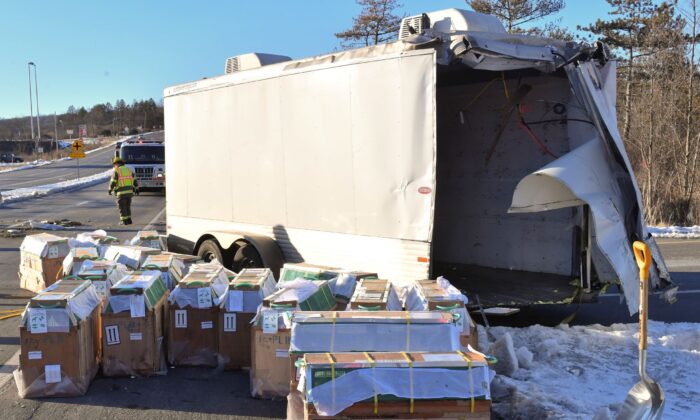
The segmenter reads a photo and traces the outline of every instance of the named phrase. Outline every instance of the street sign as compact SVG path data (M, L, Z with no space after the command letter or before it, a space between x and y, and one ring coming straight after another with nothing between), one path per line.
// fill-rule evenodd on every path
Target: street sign
M84 125L79 125L79 137L86 137L87 135L87 125L82 124Z
M65 132L66 130L66 134L70 135L69 136L73 134L74 132L74 130L70 129L66 129Z
M75 159L85 158L87 156L85 155L83 142L81 140L77 140L72 142L69 157Z
M43 153L44 151L43 152L43 147L37 147L37 153Z

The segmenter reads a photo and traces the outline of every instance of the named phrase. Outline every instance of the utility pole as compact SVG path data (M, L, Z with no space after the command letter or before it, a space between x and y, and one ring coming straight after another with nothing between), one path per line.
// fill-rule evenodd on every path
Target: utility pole
M28 65L29 90L30 106L30 119L31 135L31 139L34 140L34 136L33 115L32 90L31 79L31 68L32 62L29 62Z
M57 121L57 116L55 111L54 113L54 135L51 143L49 152L51 152L53 149L54 141L55 141L57 145L58 140Z

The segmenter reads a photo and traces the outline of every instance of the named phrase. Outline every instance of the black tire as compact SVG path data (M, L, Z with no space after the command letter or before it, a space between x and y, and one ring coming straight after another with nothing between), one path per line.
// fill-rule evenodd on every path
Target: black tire
M223 251L215 240L209 239L203 242L199 247L197 252L197 256L201 258L206 262L210 262L215 258L223 264L224 262L223 255Z
M231 269L237 273L246 268L262 268L264 267L261 256L255 248L255 247L247 243L242 243L237 249L234 255Z

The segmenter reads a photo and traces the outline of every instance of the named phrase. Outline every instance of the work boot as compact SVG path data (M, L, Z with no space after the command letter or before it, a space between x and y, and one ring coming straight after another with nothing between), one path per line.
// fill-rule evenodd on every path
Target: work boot
M126 219L126 220L124 224L127 225L131 225L132 223L132 222L131 218L130 218Z

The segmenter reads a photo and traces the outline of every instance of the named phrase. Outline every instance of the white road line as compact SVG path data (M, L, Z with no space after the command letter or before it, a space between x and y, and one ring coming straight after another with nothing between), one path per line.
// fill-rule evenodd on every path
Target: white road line
M161 217L164 212L165 212L166 208L164 207L143 229L144 230L151 230L156 221Z
M91 202L90 200L86 200L76 204L76 206L81 206L90 202Z
M13 372L19 365L19 360L20 350L17 350L17 352L7 360L4 364L0 366L0 389L4 387L9 381L13 379Z

